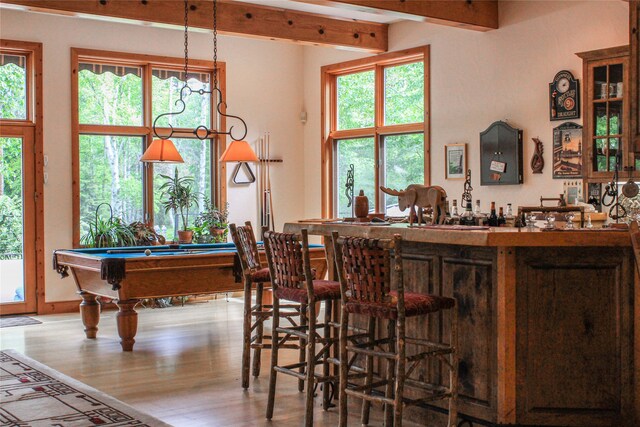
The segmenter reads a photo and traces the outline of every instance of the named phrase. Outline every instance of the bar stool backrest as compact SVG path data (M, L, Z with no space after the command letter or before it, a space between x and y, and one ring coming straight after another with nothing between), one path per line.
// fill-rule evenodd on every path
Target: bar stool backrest
M349 237L342 237L337 240L338 246L341 246L341 256L343 268L339 273L343 278L342 282L346 282L346 299L364 303L386 303L392 301L389 295L392 275L390 259L394 241L390 240L384 240Z
M257 244L251 223L247 221L244 226L237 226L234 224L230 224L232 239L236 247L240 261L241 267L244 272L248 271L253 272L262 268L259 255Z
M302 242L296 233L282 233L264 230L264 239L265 247L271 275L273 289L282 288L307 289L312 297L312 286L307 286L312 280L311 272L308 255L308 243L307 230L302 230Z

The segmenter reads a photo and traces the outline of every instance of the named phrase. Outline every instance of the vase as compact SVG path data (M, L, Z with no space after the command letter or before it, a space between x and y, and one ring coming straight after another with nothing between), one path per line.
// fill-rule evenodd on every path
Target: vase
M188 244L192 243L193 239L193 231L191 230L180 230L176 233L178 233L179 244Z
M359 195L355 197L355 215L357 219L363 220L368 217L369 209L369 202L367 196L364 195L364 191L360 189Z

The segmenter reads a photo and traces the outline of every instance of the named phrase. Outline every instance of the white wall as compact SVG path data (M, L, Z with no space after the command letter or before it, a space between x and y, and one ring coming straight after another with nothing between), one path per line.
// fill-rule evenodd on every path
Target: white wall
M75 47L179 57L183 57L183 38L179 30L32 13L1 9L0 14L0 34L2 38L43 43L44 83L44 151L49 160L46 169L48 180L44 187L45 213L45 254L47 261L54 249L71 247L72 227L70 47ZM227 64L227 89L228 111L245 119L249 128L248 141L255 142L266 130L271 133L272 157L282 157L285 163L272 166L272 181L276 227L281 228L285 221L304 217L304 207L297 195L303 193L304 179L300 166L303 162L303 135L299 115L302 103L303 81L301 73L302 63L302 47L296 44L231 37L219 37L219 59ZM257 185L236 186L229 180L230 222L250 220L255 224L257 219ZM75 299L75 286L70 278L62 280L48 267L45 272L45 289L47 302ZM208 33L190 33L190 54L194 59L212 59L212 39ZM229 165L229 175L235 165Z
M628 2L613 1L500 1L500 29L484 33L422 23L406 22L390 25L390 51L425 45L431 45L431 182L444 187L451 199L460 199L464 182L444 180L444 144L464 142L468 144L469 166L472 170L473 198L482 200L482 208L488 211L490 201L496 201L499 206L511 202L515 206L536 203L540 196L555 197L563 191L563 180L552 180L552 129L562 123L549 121L548 98L548 84L559 70L568 69L582 81L582 62L574 53L628 44ZM321 209L319 197L320 187L320 66L357 58L365 55L318 47L304 47L305 105L309 112L309 120L305 128L306 217L318 217ZM479 133L496 120L506 120L513 126L524 130L524 185L480 187L479 168ZM533 175L529 165L534 148L533 137L539 137L544 144L545 169L542 175Z

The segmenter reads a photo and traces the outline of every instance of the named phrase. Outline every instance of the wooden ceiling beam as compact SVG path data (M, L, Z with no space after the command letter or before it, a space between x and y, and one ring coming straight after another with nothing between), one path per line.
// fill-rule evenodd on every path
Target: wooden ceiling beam
M384 24L352 20L331 18L327 16L237 2L218 2L218 31L223 34L256 37L292 41L309 44L336 46L371 52L385 52L388 48L388 25ZM88 15L182 26L184 18L183 2L171 0L2 0L6 4L18 5L23 9L72 15ZM212 30L213 1L209 0L189 0L190 9L189 22L190 27Z
M293 0L302 2L347 8L367 12L379 13L404 19L435 23L480 31L486 31L497 29L499 24L498 17L498 0Z

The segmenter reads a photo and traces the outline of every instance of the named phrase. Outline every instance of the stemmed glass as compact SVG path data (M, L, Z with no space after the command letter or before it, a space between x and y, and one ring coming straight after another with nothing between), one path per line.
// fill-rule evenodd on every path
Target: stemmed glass
M555 229L555 223L556 219L554 214L552 213L550 213L545 217L546 221L545 229L550 230Z
M565 217L567 221L565 225L565 229L572 229L576 228L574 226L573 219L575 218L575 214L573 213L568 213Z

